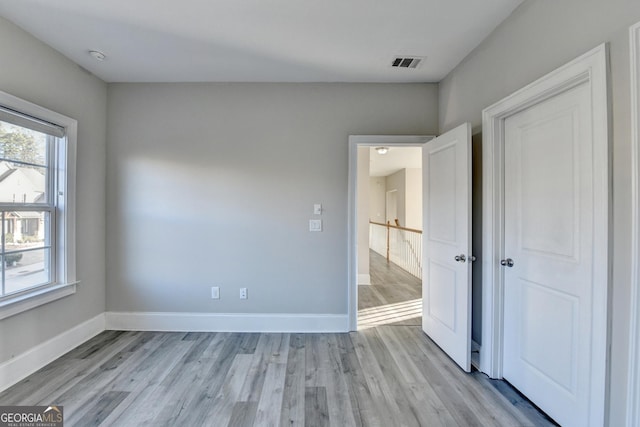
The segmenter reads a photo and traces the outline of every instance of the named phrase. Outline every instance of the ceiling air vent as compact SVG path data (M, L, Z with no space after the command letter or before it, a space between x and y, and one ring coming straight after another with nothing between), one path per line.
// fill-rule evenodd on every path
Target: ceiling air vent
M410 68L415 69L421 64L425 57L395 57L392 62L392 67L397 68Z

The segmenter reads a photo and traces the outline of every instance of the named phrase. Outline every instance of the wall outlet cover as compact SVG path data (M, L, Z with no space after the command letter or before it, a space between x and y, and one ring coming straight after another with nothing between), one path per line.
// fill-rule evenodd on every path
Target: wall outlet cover
M319 232L322 231L322 220L316 219L314 220L309 220L309 231L315 232Z

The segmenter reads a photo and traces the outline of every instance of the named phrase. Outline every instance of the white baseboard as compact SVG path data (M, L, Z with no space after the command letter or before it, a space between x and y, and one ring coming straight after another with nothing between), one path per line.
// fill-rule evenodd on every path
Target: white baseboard
M234 314L150 312L106 312L84 322L50 339L11 359L0 364L0 391L5 390L106 329L111 330L201 332L205 331L218 332L298 332L307 333L330 332L349 332L348 315L320 314Z
M370 274L358 274L358 285L371 285L371 278Z
M165 312L106 312L106 330L163 331L188 332L298 332L306 333L329 332L349 332L348 315L320 314L254 314L232 313L187 313Z
M46 341L11 359L0 364L0 392L15 384L64 354L105 330L105 315L102 313L97 316L82 323Z

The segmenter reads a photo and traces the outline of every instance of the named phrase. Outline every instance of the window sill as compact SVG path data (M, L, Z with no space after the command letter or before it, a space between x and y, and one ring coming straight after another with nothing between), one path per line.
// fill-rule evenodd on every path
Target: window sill
M76 291L76 285L80 282L76 281L71 283L57 285L31 291L0 302L0 320L4 319L23 312L37 307L62 298L75 293Z

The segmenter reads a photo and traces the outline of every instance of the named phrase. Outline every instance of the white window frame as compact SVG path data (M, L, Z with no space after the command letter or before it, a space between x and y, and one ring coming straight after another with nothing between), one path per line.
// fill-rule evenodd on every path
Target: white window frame
M57 139L55 162L52 166L52 179L56 180L56 192L50 196L55 198L55 214L51 217L53 280L50 284L26 290L17 294L0 297L0 320L67 296L75 293L78 282L76 278L76 241L75 237L76 177L77 122L73 119L4 92L0 91L0 106L39 120L57 125L64 129L65 136Z

